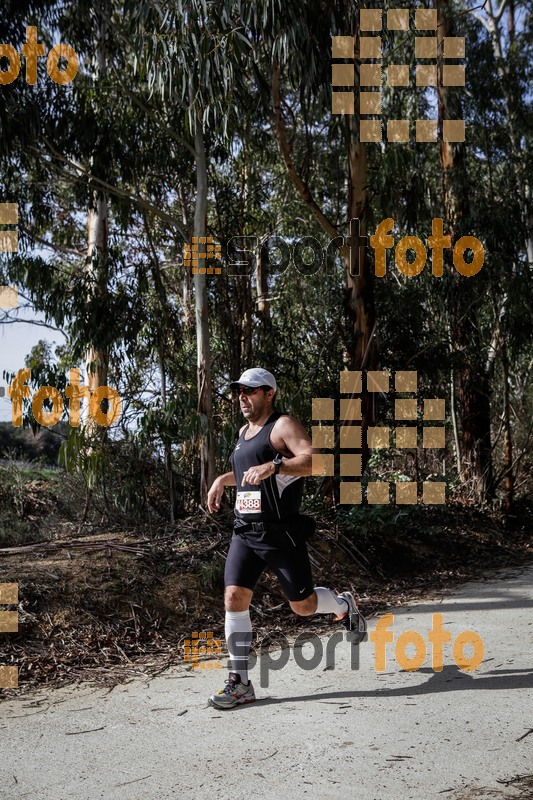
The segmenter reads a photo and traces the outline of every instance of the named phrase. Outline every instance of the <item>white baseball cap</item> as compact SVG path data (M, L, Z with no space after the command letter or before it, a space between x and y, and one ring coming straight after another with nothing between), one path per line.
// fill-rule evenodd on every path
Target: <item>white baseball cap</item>
M230 385L232 389L236 388L240 385L246 386L254 388L262 386L268 386L276 391L277 391L277 385L276 380L271 372L261 368L250 368L252 369L245 370L237 381L232 382Z

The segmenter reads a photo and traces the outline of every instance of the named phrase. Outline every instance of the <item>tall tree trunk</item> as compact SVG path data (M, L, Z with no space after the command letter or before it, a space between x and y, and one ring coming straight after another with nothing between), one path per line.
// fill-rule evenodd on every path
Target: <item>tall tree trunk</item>
M86 268L92 279L93 292L97 295L107 292L108 264L108 206L106 197L100 189L89 183L88 233ZM91 393L101 386L107 385L108 374L109 352L91 345L87 350L85 356L85 381ZM96 82L103 75L106 67L105 46L105 21L96 14L95 33L97 44L93 66ZM85 402L83 414L83 424L89 434L95 433L98 427L89 413L89 404ZM91 171L98 176L100 171L100 156L102 144L98 144L91 160ZM106 429L102 432L105 436Z
M193 318L191 294L191 273L186 268L183 273L182 290L182 301L184 317L183 327L185 335L189 337L193 324ZM182 217L183 227L189 237L192 232L188 212L187 214L188 203L181 185L178 190L182 212Z
M272 327L270 301L268 294L268 278L267 265L262 257L262 249L260 241L254 252L255 262L255 288L256 292L255 309L253 295L251 289L252 281L248 275L242 275L239 282L240 286L239 298L241 302L241 344L239 356L239 366L250 367L252 354L252 329L254 312L259 321L259 328L257 332L256 349L258 356L266 363L271 361L273 354L270 348ZM248 150L246 142L250 135L250 122L246 119L246 125L243 133L244 137L242 152L243 163L241 174L240 235L245 236L247 232L250 215L249 203L250 193L250 183L254 184L256 176L257 165Z
M352 351L350 355L350 368L354 370L375 370L378 364L377 327L374 298L374 277L369 263L367 247L361 247L360 238L367 235L367 202L368 188L367 148L365 143L358 141L358 124L355 117L349 121L348 167L348 219L351 226L350 235L350 253L344 256L346 281L345 305L352 323L354 338ZM368 459L368 451L365 433L368 427L375 424L377 413L376 405L377 395L366 391L366 382L364 382L361 398L363 441L363 469ZM355 64L360 65L359 37L357 27L354 31L355 51ZM355 69L356 96L359 96L359 68ZM351 220L359 220L358 224L354 225Z
M93 280L94 290L96 294L106 291L107 277L108 217L107 199L96 190L92 190L92 205L88 213L88 234L87 269ZM85 382L91 393L101 386L107 385L108 371L108 353L103 349L90 346L86 352L85 359ZM84 403L84 410L83 423L88 433L94 433L98 427L90 415L88 403Z
M199 437L200 473L200 486L201 502L205 503L208 491L215 477L215 452L213 422L213 407L210 342L206 275L197 273L194 277L196 319L198 410L202 424L202 432ZM205 237L207 230L207 199L208 185L207 168L203 133L200 121L197 121L195 140L197 187L194 221L194 236Z
M482 344L475 306L475 285L453 273L450 295L451 337L455 357L454 364L457 381L457 396L460 408L462 446L461 461L463 469L463 477L467 490L478 505L488 501L493 496L493 475L490 432L490 384L485 368L481 362ZM455 35L451 12L447 0L436 0L438 16L438 92L440 155L442 171L443 202L449 231L453 238L470 233L465 227L469 218L468 181L466 170L464 143L444 143L442 133L444 119L462 119L461 103L456 90L443 86L442 76L443 60L443 38Z
M271 303L268 293L268 259L263 259L261 242L256 249L256 282L257 304L257 315L259 319L258 340L258 350L265 362L270 360L274 357L277 350L273 334L273 327L271 315Z
M494 5L492 0L487 0L483 5L484 14L473 10L474 17L484 26L490 37L494 55L507 118L506 122L510 140L512 157L509 161L509 165L512 172L519 198L523 220L523 228L525 232L525 247L529 265L533 265L533 210L530 202L531 194L531 185L528 177L528 172L520 134L517 129L517 104L510 88L510 72L513 68L514 60L506 56L503 43L504 37L501 26L502 16L508 7L508 32L510 44L513 44L515 36L515 10L513 0L502 0Z
M513 465L513 455L512 432L510 414L509 361L505 330L502 329L500 345L501 347L501 357L503 377L503 413L504 435L504 459L505 477L504 481L505 489L505 513L509 515L512 511L514 496L514 485L515 483Z
M176 519L176 496L174 474L172 463L172 450L171 443L166 433L163 444L164 450L165 473L167 480L169 495L169 500L170 518L172 524ZM167 387L165 363L163 352L164 348L162 341L159 344L159 362L161 385L161 397L163 405L166 409L167 401Z
M257 247L256 264L256 279L257 303L257 307L258 315L265 326L271 318L270 301L268 297L268 279L266 265L261 254L261 246Z

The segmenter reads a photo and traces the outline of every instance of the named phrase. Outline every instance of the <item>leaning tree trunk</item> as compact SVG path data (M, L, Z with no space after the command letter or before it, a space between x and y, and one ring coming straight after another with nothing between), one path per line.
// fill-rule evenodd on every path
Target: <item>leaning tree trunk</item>
M349 324L349 340L348 365L350 370L374 370L377 364L376 331L373 284L366 248L360 247L360 237L366 233L367 165L366 144L357 141L355 119L348 123L347 183L348 187L347 209L349 236L343 240L337 228L327 217L314 199L311 189L296 168L292 160L292 151L281 109L281 68L275 64L272 81L272 102L277 140L289 176L294 186L325 232L336 245L343 261L345 277L344 311ZM355 454L361 453L362 468L363 472L368 460L368 452L366 431L375 421L375 399L366 390L366 381L363 381L363 392L356 392L361 398L361 421L345 421L346 425L362 425L362 446L349 451ZM356 64L358 54L354 52ZM331 478L328 482L331 489Z
M361 236L366 233L367 164L366 145L355 139L355 120L349 123L348 144L348 195L347 202L349 235L344 241L335 225L330 221L316 202L310 188L296 168L292 160L292 151L281 109L281 68L276 64L273 72L271 93L277 140L289 177L302 198L325 232L335 244L343 260L345 272L345 288L344 307L350 326L350 345L348 355L348 365L351 370L375 369L377 363L376 326L373 280L365 248L359 246ZM369 425L373 425L375 418L374 402L365 391L362 395L362 427L364 432ZM363 464L366 464L367 450L363 450ZM351 224L351 220L358 220L361 226L358 231L356 223Z
M468 492L479 505L490 500L493 494L493 476L490 429L490 385L487 373L481 360L482 344L475 304L476 285L472 283L472 278L465 279L454 272L449 295L451 299L450 322L457 390L460 411L463 478ZM442 186L443 204L449 232L453 239L469 233L466 227L469 216L468 187L464 143L443 142L443 120L448 119L461 119L463 115L457 89L443 86L442 75L443 38L455 35L451 11L446 0L436 0L438 18L437 41L439 57L438 62L438 94L440 157L442 170Z
M210 339L209 328L206 274L195 273L194 278L196 318L198 411L201 420L202 428L199 438L200 472L200 488L201 502L205 503L208 491L215 477L215 453L213 423L213 408ZM195 141L197 188L194 222L194 236L205 237L207 230L207 193L208 187L207 168L204 141L201 123L197 121Z

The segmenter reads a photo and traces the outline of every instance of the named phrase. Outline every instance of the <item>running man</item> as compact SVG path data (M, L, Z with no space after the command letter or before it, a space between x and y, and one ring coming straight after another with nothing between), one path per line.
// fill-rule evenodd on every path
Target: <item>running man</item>
M276 575L293 611L298 615L333 614L352 634L351 643L358 644L365 638L366 624L353 596L347 590L339 595L326 587L314 587L306 543L311 519L299 513L305 476L311 475L313 450L309 436L298 420L274 410L273 404L277 388L276 380L270 372L260 367L245 371L230 387L238 394L242 413L247 422L240 430L239 438L231 457L232 471L216 478L208 494L208 510L213 513L219 510L225 486L236 486L235 523L225 568L225 636L232 670L224 688L209 698L210 704L224 710L255 701L254 687L248 677L248 656L252 638L252 630L249 609L255 587L266 566Z

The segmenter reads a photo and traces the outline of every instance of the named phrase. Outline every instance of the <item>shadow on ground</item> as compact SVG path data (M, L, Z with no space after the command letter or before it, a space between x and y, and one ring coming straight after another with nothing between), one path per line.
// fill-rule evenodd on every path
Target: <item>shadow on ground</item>
M410 697L448 691L460 692L476 690L480 691L521 689L526 688L533 689L533 670L494 670L475 677L461 670L455 665L448 665L440 672L435 672L430 668L421 668L416 672L431 675L430 679L417 685L387 689L331 692L319 694L281 697L270 697L260 700L262 705L277 704L288 702L304 702L331 699L397 697Z

